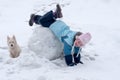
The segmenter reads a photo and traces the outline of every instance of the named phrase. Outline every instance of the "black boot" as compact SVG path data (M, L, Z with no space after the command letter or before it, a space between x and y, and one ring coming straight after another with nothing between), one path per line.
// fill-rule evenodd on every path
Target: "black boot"
M76 52L73 56L74 56L74 60L76 64L80 63L83 64L83 62L81 62L81 55L79 53L77 57L77 55Z
M56 9L55 13L54 13L56 18L62 18L63 16L61 10L62 12L62 10L59 4L56 5Z
M65 55L65 60L67 65L70 66L74 66L76 64L74 63L73 63L72 59L72 55L67 55L66 57Z
M33 26L35 14L31 14L29 21L29 26Z

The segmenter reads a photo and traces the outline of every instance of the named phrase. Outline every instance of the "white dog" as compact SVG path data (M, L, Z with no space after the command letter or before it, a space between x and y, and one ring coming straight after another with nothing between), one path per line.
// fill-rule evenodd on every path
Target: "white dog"
M10 56L13 58L15 58L19 56L21 51L21 50L18 44L17 43L15 36L13 34L13 37L11 37L7 36L7 43L9 48Z

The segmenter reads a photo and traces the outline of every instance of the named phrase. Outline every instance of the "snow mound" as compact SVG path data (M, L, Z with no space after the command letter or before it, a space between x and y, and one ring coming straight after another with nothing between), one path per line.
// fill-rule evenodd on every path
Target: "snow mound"
M29 40L28 45L29 49L36 53L39 57L44 57L50 60L56 59L56 58L60 57L63 49L62 44L61 42L60 44L60 42L48 28L44 28L40 26L39 26L35 28L31 37Z

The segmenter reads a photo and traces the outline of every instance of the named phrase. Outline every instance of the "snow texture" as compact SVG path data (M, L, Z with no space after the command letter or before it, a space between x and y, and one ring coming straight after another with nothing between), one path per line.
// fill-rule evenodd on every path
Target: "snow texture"
M120 40L120 0L0 0L0 80L120 80ZM28 21L31 13L39 14L43 14L52 9L55 10L55 6L58 2L61 5L63 14L63 19L61 19L67 23L70 27L72 29L78 31L86 32L90 32L92 36L92 38L90 42L84 47L83 48L81 53L82 57L82 59L81 59L84 63L83 65L79 64L73 67L67 67L63 55L61 58L60 56L62 52L62 45L54 36L49 29L43 28L43 27L39 25L35 25L31 28L28 24ZM21 54L18 58L12 59L14 58L10 58L7 43L7 37L8 35L13 36L11 35L15 35L18 43L20 46L22 50Z
M35 52L38 56L43 57L44 57L51 60L56 59L61 56L63 51L62 44L55 36L49 29L50 28L44 28L41 26L39 26L35 28L31 37L28 44L29 49Z

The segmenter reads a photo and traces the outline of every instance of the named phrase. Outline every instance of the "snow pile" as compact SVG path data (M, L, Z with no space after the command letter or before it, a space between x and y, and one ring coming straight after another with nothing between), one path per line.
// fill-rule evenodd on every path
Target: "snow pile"
M44 57L51 60L54 59L58 58L61 54L63 49L62 48L62 43L59 42L59 41L48 28L44 28L40 26L39 26L35 28L31 37L29 40L28 45L29 49L36 53L38 56L43 57Z
M120 22L119 24L120 18L120 1L118 0L75 0L77 1L71 0L17 0L0 0L0 26L1 24L0 31L0 80L57 80L111 80L120 80L120 49L119 51L120 45ZM46 13L47 11L51 9L55 9L55 7L56 3L60 3L62 7L63 15L63 19L70 27L71 28L75 29L76 31L89 32L92 34L92 39L89 44L88 44L83 48L81 53L84 64L79 64L73 67L67 67L64 58L58 58L60 55L58 54L62 52L61 45L59 42L49 30L50 29L43 28L39 26L33 26L33 29L30 28L28 24L29 16L32 12L34 12L38 14ZM20 44L22 51L20 57L19 57L15 59L11 59L9 56L6 39L7 35L13 35L11 34L15 34L18 44ZM57 58L57 59L53 60L49 60L49 59ZM29 36L31 36L30 40ZM25 46L28 45L28 47Z

